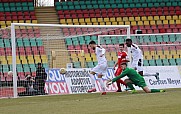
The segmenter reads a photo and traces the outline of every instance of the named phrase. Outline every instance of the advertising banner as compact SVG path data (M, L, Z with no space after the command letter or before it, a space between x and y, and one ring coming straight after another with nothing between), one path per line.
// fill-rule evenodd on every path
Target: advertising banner
M65 74L61 74L59 73L60 69L47 69L46 71L48 75L47 80L45 85L45 89L47 93L52 94L67 94L86 93L91 88L92 88L91 80L89 76L89 71L92 69L88 68L81 68L77 69L67 69L66 73ZM144 67L144 78L149 88L160 88L158 89L167 88L180 88L181 86L181 67L177 66L147 66L149 67ZM103 77L104 83L105 84L106 84L106 80L114 78L114 71L112 68L108 68L106 75ZM117 89L116 82L108 87L106 87L106 91L111 92L116 91ZM99 81L97 80L97 76L95 75L94 77L96 81L96 86L97 92L101 92L101 89ZM136 87L136 89L140 90L142 88ZM125 88L126 87L122 86L123 92ZM124 77L123 80L127 78L128 77Z

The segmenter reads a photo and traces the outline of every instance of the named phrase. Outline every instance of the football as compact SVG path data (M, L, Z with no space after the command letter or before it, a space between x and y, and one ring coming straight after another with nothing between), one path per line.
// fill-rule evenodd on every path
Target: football
M13 72L11 71L9 71L8 74L8 76L13 76Z
M66 73L66 69L65 68L61 68L60 70L60 74L65 74Z

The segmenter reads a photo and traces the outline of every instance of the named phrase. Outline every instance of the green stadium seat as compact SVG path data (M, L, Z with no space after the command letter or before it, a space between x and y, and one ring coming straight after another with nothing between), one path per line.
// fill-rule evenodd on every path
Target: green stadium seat
M160 6L159 3L155 2L153 2L154 6L155 7L159 7Z
M138 3L134 6L137 8L140 8L141 6L142 5Z
M156 42L156 39L155 35L150 35L150 38L151 42Z
M56 2L55 5L56 6L60 6L62 4L60 2Z
M91 5L91 1L85 1L86 6L87 5Z
M163 42L169 42L169 36L167 35L163 35Z
M16 7L21 7L21 3L19 2L17 2L16 5Z
M9 7L9 3L4 3L4 5L3 3L4 7Z
M108 9L112 7L111 6L110 4L106 4L105 7L106 8Z
M172 2L172 6L178 6L177 2Z
M112 2L111 7L113 8L117 8L117 4L113 4Z
M9 7L5 7L4 11L6 12L10 12L10 8Z
M145 66L149 66L149 64L148 60L143 60L144 67Z
M44 63L43 66L44 68L48 68L48 63Z
M3 72L8 72L9 70L9 69L8 65L2 65L2 68Z
M79 41L78 40L74 40L76 41L73 41L73 45L79 45Z
M35 72L36 70L35 64L29 64L29 65L31 72Z
M23 41L25 47L28 46L30 46L30 42L29 39L24 38Z
M80 62L74 62L73 65L75 68L81 68L81 66Z
M154 7L153 4L154 3L148 3L148 7L150 8Z
M112 37L111 39L113 44L117 44L118 43L118 39L116 37Z
M117 7L119 8L123 8L123 5L122 4L118 4Z
M96 66L98 63L99 62L94 62L94 66Z
M172 65L176 65L175 59L169 59L170 64Z
M4 46L3 39L0 39L0 43L1 41L0 46L2 49Z
M21 64L17 64L16 68L17 66L16 70L17 68L17 72L23 72L23 69Z
M157 59L156 62L157 66L162 66L162 62L161 59Z
M10 5L9 3L10 7L15 7L15 3L10 3Z
M98 9L99 7L96 3L94 6L93 4L93 9Z
M64 39L66 40L66 45L72 45L72 40L69 38Z
M162 36L161 35L157 35L156 38L157 38L157 42L163 42Z
M0 8L4 7L3 6L2 2L1 4L0 2Z
M143 36L144 42L147 43L151 42L149 36Z
M28 11L28 7L22 7L23 9L23 11Z
M23 46L23 42L22 39L17 39L17 45L18 47L22 47Z
M106 37L105 40L106 44L112 44L111 39L110 37Z
M139 43L144 43L144 39L143 36L139 36L138 39L139 37Z
M156 66L155 60L149 60L150 67L151 66Z
M176 41L177 41L181 42L181 34L176 34Z
M33 2L28 2L28 7L33 7L33 5L34 7Z
M172 3L170 2L166 2L166 6L169 6L167 7L172 6Z
M130 8L132 8L136 7L134 3L131 3L130 6Z
M113 67L115 63L113 62L115 61L108 61L108 67Z
M37 46L43 46L43 44L42 39L37 38L36 40L37 44Z
M105 8L104 4L99 4L99 8L101 9Z
M87 9L90 9L95 8L90 4L88 5L85 7L81 9L86 9L87 6Z
M74 5L72 1L67 2L67 6L68 5L71 6L69 5Z
M81 5L84 5L86 3L83 1L79 1L80 6Z
M87 62L88 68L93 68L94 67L93 62Z
M148 3L143 3L142 6L144 8L148 7L147 4Z
M163 59L163 65L165 66L169 66L170 65L168 59Z
M179 58L177 59L176 60L177 65L181 65L181 58Z
M29 11L34 11L34 7L29 7Z
M69 6L69 10L74 10L75 9L74 6Z
M86 9L88 7L85 5L81 5L81 7L80 5L81 9ZM89 5L89 8L92 8L92 5Z
M5 48L6 47L11 47L10 40L8 39L4 39Z
M58 11L63 9L60 7L62 6L56 6L56 10L58 10Z
M130 7L129 4L124 4L123 7L125 8L129 8Z
M30 72L30 69L28 64L23 64L24 73L25 72Z
M95 0L93 0L91 3L93 6L97 4L97 1Z
M0 7L0 12L4 12L4 8L2 7Z
M25 2L23 2L21 3L22 7L27 7L27 3Z
M17 11L16 10L16 8L15 7L11 7L10 11L11 10L13 12Z
M22 11L22 8L21 7L17 7L16 10L17 11Z
M37 46L36 43L35 39L33 38L31 38L30 41L31 46Z
M80 6L81 5L77 5L76 4L75 9L81 9Z

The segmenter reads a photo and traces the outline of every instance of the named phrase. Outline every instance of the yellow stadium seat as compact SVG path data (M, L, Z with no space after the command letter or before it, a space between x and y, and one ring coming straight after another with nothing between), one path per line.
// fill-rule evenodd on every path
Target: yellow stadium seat
M65 19L60 19L60 23L63 24L67 23L66 22Z
M91 62L92 60L92 58L91 57L87 57L85 58L87 62Z
M130 25L130 21L126 21L125 24L126 25Z
M149 60L153 59L152 56L148 55L150 56L147 56L147 60Z
M129 17L129 21L134 21L134 17Z
M118 22L122 22L123 21L121 17L117 17L116 20Z
M88 22L87 25L92 25L92 23L90 22Z
M74 25L80 25L80 23L74 23Z
M145 16L141 17L141 19L142 21L146 21L148 19L146 18L148 17Z
M103 22L103 18L98 18L98 22Z
M75 53L71 53L71 55L70 53L71 57L76 57L78 55Z
M109 18L104 18L104 22L109 22Z
M25 20L26 23L31 23L31 20Z
M143 21L138 21L138 25L143 25Z
M99 23L98 22L94 22L93 25L99 25Z
M170 55L165 55L165 58L168 59L172 59L173 58L172 55L168 54ZM164 59L164 58L163 57L163 59Z
M148 20L151 21L153 20L153 16L148 16Z
M20 60L18 59L16 59L16 64L21 64Z
M91 22L95 23L96 21L97 23L97 18L91 18Z
M163 20L163 24L168 24L168 20Z
M112 25L117 25L117 22L112 22Z
M154 20L159 20L159 16L154 16Z
M112 22L115 22L116 21L115 17L114 17L110 18L111 23Z
M18 21L17 20L13 20L13 23L18 23Z
M113 58L114 56L117 57L117 53L116 52L112 52L110 53Z
M77 62L78 61L78 57L76 57L72 58L73 63L74 62Z
M128 17L123 17L123 21L128 21L129 20Z
M124 22L118 22L118 25L124 25Z
M73 19L73 23L78 23L80 21L77 19Z
M165 55L159 55L160 57L160 59L165 59Z
M68 23L72 23L72 19L67 19L66 22Z
M161 51L157 51L157 55L163 55L163 52Z
M111 25L111 22L106 22L106 25Z
M135 17L135 21L140 21L140 17Z
M176 55L177 54L176 50L171 50L170 53L172 55Z
M179 15L179 19L181 20L181 15Z
M159 59L159 55L155 55L154 57L153 55L153 59Z
M165 16L160 16L160 20L165 20Z
M173 20L169 20L169 24L175 24L175 21Z
M26 59L21 59L22 63L23 64L27 64L27 59L25 58Z
M180 58L178 54L174 54L173 57L175 59L176 59Z
M84 56L87 57L91 57L90 53L85 53Z
M144 55L149 55L150 54L149 51L144 51Z
M175 14L173 17L173 20L177 20L178 18L177 14L176 16Z
M164 55L170 55L170 54L168 50L165 50L164 53Z
M17 22L21 23L24 23L24 20L20 20Z
M92 22L91 21L90 18L85 18L85 22L88 23Z
M144 21L144 25L150 25L149 22L150 21Z
M152 56L156 55L156 52L154 51L150 51L150 55Z
M92 57L92 61L97 61L97 58L96 57Z
M86 25L86 23L82 22L83 23L79 23L82 25Z
M4 26L5 25L6 25L5 21L0 21L0 24Z
M2 63L0 64L7 64L7 60L6 60L5 56L0 56L0 60Z
M98 23L101 25L105 25L105 23L103 22Z
M84 21L85 23L84 18L79 18L79 22L82 23L84 23Z
M170 16L166 16L167 21L168 20L171 20L173 18Z
M181 20L176 20L176 24L181 24Z
M131 25L133 26L137 25L136 22L137 21L131 21Z
M2 24L1 28L6 28L6 25L3 26Z
M150 25L155 25L155 21L150 21Z
M37 20L32 20L33 25L34 24L37 24L38 23Z
M159 25L163 23L162 22L161 20L157 20L156 22L158 26Z
M111 57L112 61L117 61L117 57L115 56L114 55L112 59Z

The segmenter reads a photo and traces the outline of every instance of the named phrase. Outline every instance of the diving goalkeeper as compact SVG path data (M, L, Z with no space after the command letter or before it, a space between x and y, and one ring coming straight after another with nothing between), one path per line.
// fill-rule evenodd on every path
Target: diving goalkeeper
M134 69L130 68L127 67L127 62L130 62L127 60L122 60L121 64L121 68L122 66L123 71L120 75L116 77L111 80L108 80L107 85L113 84L112 83L117 81L119 79L125 76L129 77L127 78L129 79L125 79L125 82L127 85L132 91L132 93L136 93L136 91L134 87L133 88L133 84L138 86L140 87L147 93L163 92L165 92L165 90L155 89L149 89L145 82L144 78L139 74Z

